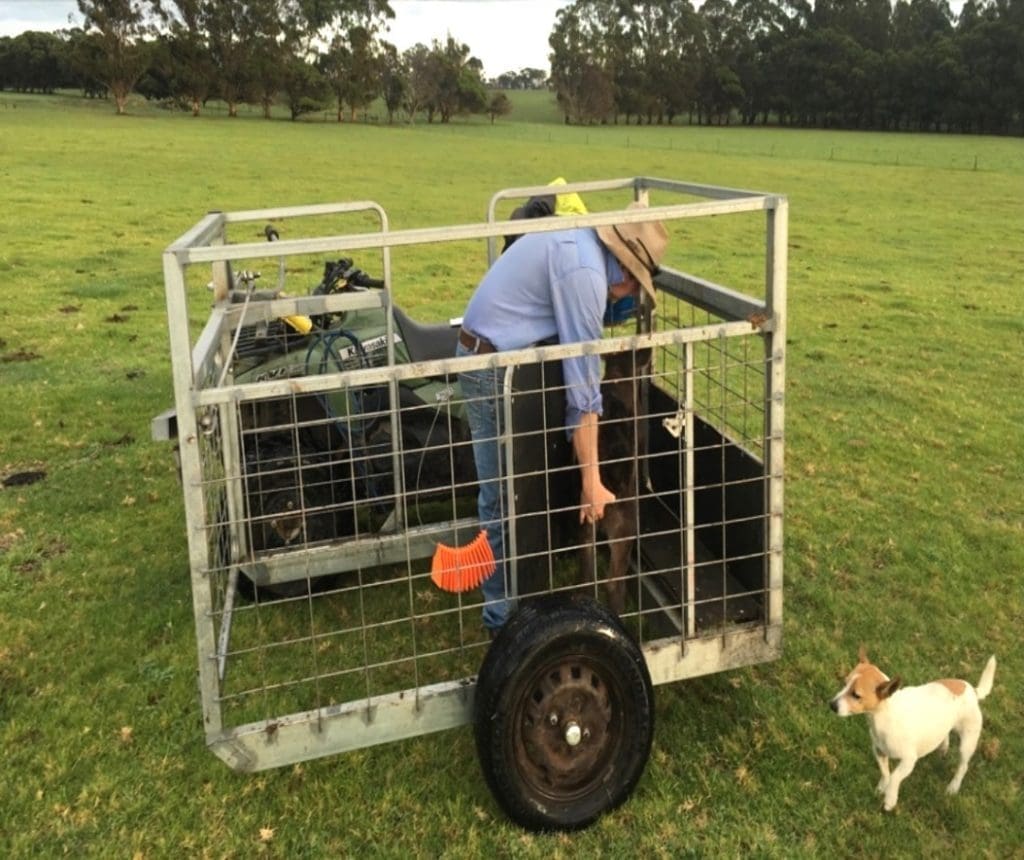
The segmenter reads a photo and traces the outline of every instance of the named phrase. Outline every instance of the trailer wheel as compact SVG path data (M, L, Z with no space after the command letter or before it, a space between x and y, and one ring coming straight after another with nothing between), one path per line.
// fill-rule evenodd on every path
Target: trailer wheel
M592 600L552 595L524 605L510 620L487 652L477 680L474 721L476 745L484 776L494 796L509 817L528 830L574 830L583 828L626 800L640 778L649 755L653 733L654 709L653 689L643 654L615 615Z

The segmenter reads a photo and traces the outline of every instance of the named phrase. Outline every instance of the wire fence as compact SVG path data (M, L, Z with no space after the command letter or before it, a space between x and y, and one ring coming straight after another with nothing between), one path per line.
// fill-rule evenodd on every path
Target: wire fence
M485 116L457 117L448 123L430 122L420 115L411 122L403 112L395 115L390 123L387 112L375 104L371 110L358 112L354 119L346 109L340 122L336 108L322 109L296 118L295 126L319 125L338 128L339 134L356 127L377 129L382 133L445 134L536 146L572 146L786 161L828 162L900 168L920 168L1024 175L1024 148L1019 137L910 132L872 132L787 128L775 126L697 126L684 121L656 125L615 124L584 126L565 125L546 119L516 119L515 115L492 122ZM54 96L7 94L0 101L2 109L58 107L67 110L81 104L82 98L65 93ZM261 106L240 102L232 119L279 123L292 121L287 108L276 104L267 119ZM179 112L175 107L133 98L129 110L131 114L164 115ZM229 118L228 105L212 100L201 107L201 116L212 120ZM87 100L94 106L107 106L106 100ZM253 131L246 121L246 133Z
M935 133L833 131L771 127L719 126L709 127L688 125L636 126L615 125L586 127L560 126L537 123L477 123L461 122L448 124L447 130L450 134L481 136L538 145L603 147L650 152L669 152L744 158L846 163L893 167L906 167L1024 174L1024 149L1019 138ZM411 127L423 130L433 127L422 123Z

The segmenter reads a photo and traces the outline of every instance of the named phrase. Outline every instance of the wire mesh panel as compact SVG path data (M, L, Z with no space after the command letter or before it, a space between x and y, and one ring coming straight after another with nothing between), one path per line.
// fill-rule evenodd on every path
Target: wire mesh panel
M609 354L605 362L604 413L600 426L603 480L618 497L600 528L579 525L579 479L565 436L559 365L516 368L516 378L533 378L536 388L518 387L512 437L515 480L515 547L521 594L577 589L587 582L596 597L614 602L623 618L636 618L636 633L642 643L668 636L705 637L719 634L726 625L767 620L766 476L763 456L766 428L764 403L766 359L759 335L750 334Z
M421 327L392 305L387 289L288 301L248 293L220 299L196 343L189 343L185 270L196 263L243 260L259 251L222 241L230 215L203 221L165 255L185 505L188 524L201 688L208 743L236 769L263 768L457 725L469 719L475 672L491 640L481 622L482 591L439 589L433 560L440 548L467 546L479 533L476 472L459 372L491 366L502 385L503 510L509 595L520 602L550 592L587 593L615 608L641 645L656 683L774 658L781 647L782 406L784 311L784 200L717 189L719 202L670 206L656 212L664 220L739 210L769 212L766 300L754 299L668 268L657 277L658 305L636 328L612 330L603 340L456 359L453 326ZM617 496L599 527L581 524L579 474L565 420L562 360L594 352L602 356L604 413L600 425L602 480ZM276 254L379 246L387 272L394 245L501 236L510 225L494 222L470 227L373 234L277 243ZM694 194L702 189L655 180L622 180L595 185L628 189L634 198L656 189ZM571 225L611 222L612 214L570 218ZM278 213L258 212L235 218L255 221ZM520 230L552 229L555 225L519 224Z

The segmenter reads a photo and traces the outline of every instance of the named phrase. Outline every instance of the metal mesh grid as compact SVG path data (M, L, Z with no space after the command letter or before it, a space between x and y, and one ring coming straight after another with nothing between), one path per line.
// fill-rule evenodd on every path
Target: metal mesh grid
M764 453L766 419L766 359L763 339L755 337L732 338L721 336L702 340L694 345L693 373L694 405L704 420L712 424L720 432L759 457ZM668 331L709 326L723 322L723 318L670 294L665 294L660 301L656 321L656 331ZM666 366L685 366L684 347L672 345L662 351L661 356ZM680 385L669 389L681 402L684 392Z
M217 697L226 724L254 723L472 676L489 641L480 623L481 593L447 594L431 583L429 555L438 541L464 545L475 533L475 481L470 444L456 379L441 375L415 388L404 382L244 401L208 412L228 419L208 420L201 451L212 609L218 640L216 659L220 684ZM718 636L723 625L765 621L764 475L757 456L764 446L764 350L756 333L656 348L649 373L623 379L631 391L626 415L605 418L600 433L620 439L619 451L604 467L634 472L616 504L628 509L624 538L594 535L597 552L588 563L580 555L590 537L578 521L578 481L558 405L565 397L558 378L517 373L516 402L538 401L540 413L506 429L516 481L509 489L517 504L508 554L520 595L585 590L605 600L613 544L625 542L631 565L622 577L627 600L623 615L642 643L668 637ZM221 424L237 429L237 445L225 444ZM393 414L403 432L393 438ZM738 470L728 461L739 458L747 468Z

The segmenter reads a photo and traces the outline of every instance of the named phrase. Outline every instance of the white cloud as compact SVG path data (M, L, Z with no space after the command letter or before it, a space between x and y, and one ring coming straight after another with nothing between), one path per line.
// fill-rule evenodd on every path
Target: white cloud
M73 15L75 22L80 24L82 19L75 0L3 0L0 4L0 35L16 35L27 30L38 30L47 31L67 28L73 25L68 22L68 15Z
M548 41L558 9L568 4L566 0L442 0L390 0L397 17L390 24L389 40L402 50L419 42L429 45L434 38L443 42L449 33L458 41L469 46L473 54L483 62L486 75L491 76L528 67L548 69Z
M432 40L444 41L449 33L458 41L469 46L473 55L483 61L486 76L497 76L503 72L528 67L548 69L548 40L557 10L568 4L568 0L390 0L396 16L386 37L402 51L420 42L429 46ZM15 35L26 30L55 30L81 24L82 20L75 0L0 0L0 35Z

